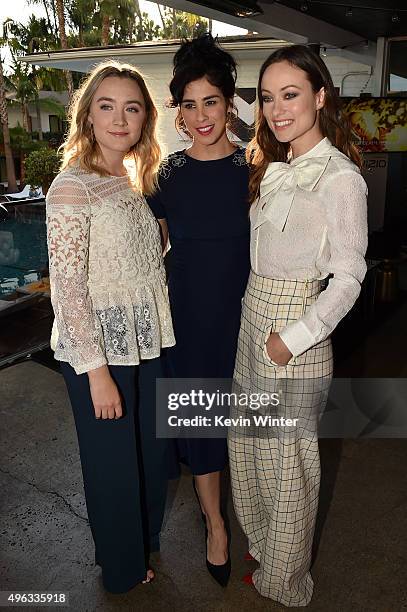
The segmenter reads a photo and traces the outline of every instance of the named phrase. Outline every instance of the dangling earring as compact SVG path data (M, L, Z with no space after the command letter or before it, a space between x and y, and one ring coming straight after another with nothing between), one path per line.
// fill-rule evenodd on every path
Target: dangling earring
M237 117L236 107L233 107L232 110L228 110L227 113L227 126L229 123L229 125L233 123Z
M94 132L93 123L91 123L89 124L90 128L90 139L92 143L92 145L95 141L95 136Z
M185 121L182 115L181 114L178 121L180 129L184 131L184 133L187 129L186 126Z
M189 131L186 124L182 114L179 114L176 120L176 128L179 134L179 130L180 130L187 136L192 139L192 136Z

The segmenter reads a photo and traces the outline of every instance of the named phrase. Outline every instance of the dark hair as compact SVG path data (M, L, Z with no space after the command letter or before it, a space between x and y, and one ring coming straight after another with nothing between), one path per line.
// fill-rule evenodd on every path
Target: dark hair
M173 77L169 86L171 94L170 107L179 107L183 99L185 87L191 82L206 77L211 85L219 88L226 100L233 101L237 76L236 63L233 57L221 48L217 39L214 39L210 33L206 33L191 40L184 40L174 56L173 63ZM178 112L176 123L177 128L181 128L184 132L188 133L183 123L182 118Z
M249 195L251 203L257 197L261 181L269 163L273 161L286 161L290 148L290 144L278 141L269 127L263 113L263 106L261 90L262 79L266 70L270 65L285 61L305 72L315 94L323 87L325 91L325 100L324 105L319 112L319 127L324 137L328 137L332 144L351 159L354 163L360 167L362 163L360 154L356 146L352 143L349 119L340 112L340 100L335 90L331 76L324 62L316 52L304 45L293 45L278 49L266 59L260 69L257 92L258 96L258 109L255 135L247 148L248 159L251 161L253 170L251 174L249 188Z
M235 84L237 75L236 68L236 63L233 57L219 46L217 39L213 38L211 34L207 33L191 40L185 40L174 56L173 77L170 84L173 106L178 106L182 101L185 88L189 83L205 76L212 85L219 88L226 99L234 98L235 90Z

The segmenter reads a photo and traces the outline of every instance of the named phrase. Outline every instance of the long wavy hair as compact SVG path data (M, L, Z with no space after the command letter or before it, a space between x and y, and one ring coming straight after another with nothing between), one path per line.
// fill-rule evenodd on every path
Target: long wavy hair
M262 79L267 68L273 64L285 61L305 72L315 94L323 87L325 91L325 99L324 106L319 111L319 127L324 137L328 137L332 144L351 159L360 168L362 164L361 156L356 146L352 143L349 119L340 112L340 100L336 92L329 72L323 60L311 49L304 45L294 45L278 49L266 59L260 70L257 90L258 98L258 107L255 131L255 135L248 145L247 150L247 157L252 169L249 184L249 198L252 203L258 196L261 181L269 163L276 161L287 161L291 144L278 141L269 127L263 113L263 106L261 90Z
M136 170L135 176L130 176L134 185L144 194L149 195L155 191L158 166L161 160L161 151L156 135L156 130L158 115L157 110L142 75L132 65L113 61L108 61L98 65L87 77L75 93L69 109L69 130L66 140L61 146L63 153L61 170L77 163L88 172L93 172L103 176L108 176L108 172L98 165L102 157L102 152L94 137L94 133L88 120L90 108L95 92L104 79L112 76L130 79L137 83L143 96L146 110L146 116L139 141L132 146L125 156L125 160L131 160L135 162Z

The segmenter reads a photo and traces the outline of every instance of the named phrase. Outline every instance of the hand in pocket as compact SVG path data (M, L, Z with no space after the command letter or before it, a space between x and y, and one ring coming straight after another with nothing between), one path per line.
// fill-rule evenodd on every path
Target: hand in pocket
M271 333L269 337L266 342L266 350L268 355L271 360L279 366L284 366L288 364L293 355L289 350L285 344L281 339L278 333Z

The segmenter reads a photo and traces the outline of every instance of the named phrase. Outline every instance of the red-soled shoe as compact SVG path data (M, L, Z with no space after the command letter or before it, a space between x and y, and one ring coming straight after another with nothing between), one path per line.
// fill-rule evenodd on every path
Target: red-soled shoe
M255 561L254 557L248 552L244 555L244 560L247 561Z
M249 585L254 585L252 577L252 573L248 573L242 578L242 582Z

